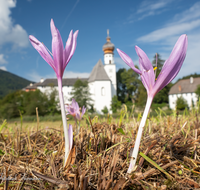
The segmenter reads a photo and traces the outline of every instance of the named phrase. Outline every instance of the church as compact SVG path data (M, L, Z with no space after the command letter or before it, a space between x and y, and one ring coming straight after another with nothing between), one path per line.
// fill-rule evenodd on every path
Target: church
M107 34L106 42L103 46L104 58L104 65L101 60L100 58L98 62L97 63L93 68L92 72L90 74L89 78L67 78L63 78L63 93L65 104L71 104L70 100L72 97L71 93L74 83L79 79L79 80L88 81L89 88L93 102L94 108L97 113L102 113L102 109L106 106L108 109L110 113L112 113L110 104L111 106L112 97L117 94L116 66L114 62L114 51L115 47L113 43L111 43L111 39L109 35L109 31L108 29ZM58 89L57 79L56 78L54 79L41 79L41 81L37 83L33 84L31 84L24 89L27 91L33 91L37 89L44 93L50 93L52 90L52 86L56 89Z

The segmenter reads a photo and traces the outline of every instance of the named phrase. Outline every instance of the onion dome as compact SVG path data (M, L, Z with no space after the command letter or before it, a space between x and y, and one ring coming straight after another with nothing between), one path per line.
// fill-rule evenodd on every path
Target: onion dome
M112 55L115 48L114 44L112 43L111 43L110 39L111 39L109 35L109 30L107 30L107 39L106 37L107 41L103 46L103 48L104 54L108 53L112 53Z

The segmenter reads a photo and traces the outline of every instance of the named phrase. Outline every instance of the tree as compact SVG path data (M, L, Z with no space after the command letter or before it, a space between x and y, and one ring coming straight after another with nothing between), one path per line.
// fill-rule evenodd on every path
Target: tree
M147 96L147 92L145 88L142 83L141 81L140 84L138 88L138 90L136 94L136 101L135 101L137 105L142 106L146 104Z
M179 96L176 102L176 106L177 110L185 110L183 109L188 108L188 105L186 100L181 96L180 98Z
M105 105L104 107L101 111L105 114L109 113L108 112L108 109Z
M13 92L7 95L1 100L0 101L0 118L6 119L10 118L19 117L21 111L21 114L28 115L36 115L36 107L38 107L40 117L41 116L45 116L43 115L52 114L51 115L57 112L58 112L57 107L57 102L55 98L56 94L55 92L48 95L44 94L39 90L35 90L37 91L31 91L27 92L23 91L19 91Z
M118 112L116 111L121 108L121 101L119 101L117 96L113 96L112 98L111 107L112 112L114 113Z
M124 68L122 68L118 70L117 73L117 97L119 101L124 102L126 96L127 90L126 92L126 87L125 82L124 84L121 76L121 74L125 71L127 70Z
M200 85L198 85L196 91L195 92L198 97L198 101L200 97Z
M79 79L75 82L75 83L72 89L72 96L71 101L73 97L79 105L79 107L81 107L85 106L88 110L89 111L93 111L93 106L92 102L93 100L91 98L91 92L90 94L89 89L88 83L87 81L83 81Z
M127 101L131 101L133 98L134 102L136 98L135 96L138 90L138 88L140 84L139 74L138 74L135 72L130 68L131 69L125 70L121 73L122 83L125 84L126 87L124 93L125 91L125 99L122 101L123 103Z

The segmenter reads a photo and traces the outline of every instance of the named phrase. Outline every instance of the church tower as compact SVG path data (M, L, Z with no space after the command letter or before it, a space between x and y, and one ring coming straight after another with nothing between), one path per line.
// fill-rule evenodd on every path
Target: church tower
M117 86L116 85L116 65L114 63L114 51L115 47L113 43L112 44L110 39L111 39L109 35L109 30L107 30L107 42L103 45L104 57L104 68L107 74L111 81L112 85L111 90L112 88L112 98L115 94L116 95Z

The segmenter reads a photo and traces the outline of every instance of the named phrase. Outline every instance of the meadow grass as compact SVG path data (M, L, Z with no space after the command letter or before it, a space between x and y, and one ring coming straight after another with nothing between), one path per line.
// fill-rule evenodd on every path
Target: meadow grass
M89 116L87 114L81 122L81 128L80 133L76 136L75 129L76 131L75 123L71 118L67 124L72 124L74 129L74 146L69 163L67 168L63 168L64 145L63 142L63 129L61 121L41 121L39 116L34 122L24 121L22 116L20 120L4 122L0 127L0 173L9 176L18 176L16 180L10 181L9 185L16 188L29 187L33 189L54 189L55 186L61 188L61 184L66 186L81 189L85 183L88 189L96 189L101 187L101 189L122 187L120 189L165 189L200 188L200 137L200 121L199 108L181 111L181 116L178 111L173 111L168 116L164 110L157 109L155 115L149 114L144 130L142 140L140 146L140 151L136 169L133 174L129 175L126 173L129 165L129 156L135 141L139 124L142 116L141 112L134 118L134 108L129 113L124 105L120 111L119 116L115 118L111 115L99 116ZM30 177L36 176L41 179L40 182L32 180L23 180L19 175L25 174ZM3 179L0 183L0 188L9 182Z

